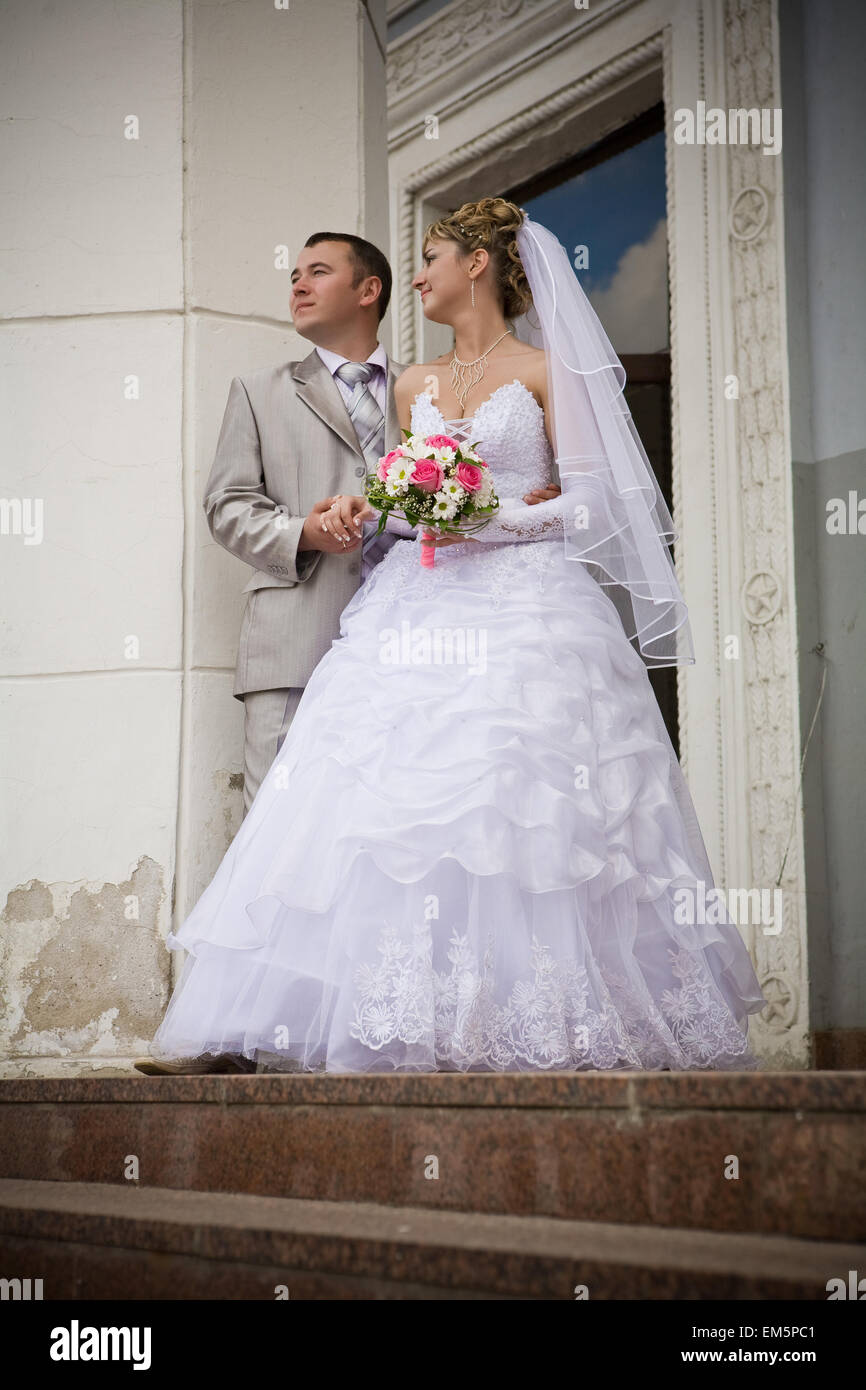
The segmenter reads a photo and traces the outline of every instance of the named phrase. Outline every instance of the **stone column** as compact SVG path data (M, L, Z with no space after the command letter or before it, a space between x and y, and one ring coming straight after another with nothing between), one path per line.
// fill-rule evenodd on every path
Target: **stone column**
M7 624L3 671L2 765L6 774L2 914L5 954L0 1076L123 1070L158 1026L170 988L170 958L162 943L173 913L183 916L215 868L240 818L242 706L230 693L246 568L211 543L202 510L202 493L232 376L309 351L288 326L289 273L298 249L314 229L344 230L368 236L387 250L383 53L385 0L226 5L210 0L90 0L53 8L9 0L0 19L5 190L0 258L5 436L0 545Z

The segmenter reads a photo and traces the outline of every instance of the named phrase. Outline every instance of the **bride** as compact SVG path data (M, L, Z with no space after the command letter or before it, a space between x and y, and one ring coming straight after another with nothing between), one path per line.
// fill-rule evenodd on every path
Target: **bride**
M623 398L624 373L556 238L504 199L484 198L431 225L424 238L422 266L414 280L426 318L454 328L454 352L406 370L396 386L401 428L475 444L492 471L501 510L471 539L438 538L432 568L421 566L419 541L398 540L343 611L340 637L314 671L285 739L216 875L168 946L190 952L143 1071L286 1069L336 1072L754 1068L747 1015L766 1006L746 948L733 923L694 909L714 884L694 808L647 676L647 666L693 661L687 614L670 558L671 521ZM341 540L371 511L362 498L341 498L324 523ZM530 508L518 499L557 478L563 495Z

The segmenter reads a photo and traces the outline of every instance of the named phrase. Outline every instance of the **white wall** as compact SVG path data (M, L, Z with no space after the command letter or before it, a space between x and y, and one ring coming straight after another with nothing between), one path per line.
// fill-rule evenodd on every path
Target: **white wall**
M212 873L241 817L242 705L230 694L246 568L210 542L200 502L232 376L309 351L287 326L289 270L275 268L275 248L285 244L292 259L310 232L326 227L366 234L387 249L383 60L384 0L365 6L357 0L295 0L286 8L205 0L85 0L53 7L8 0L0 17L0 83L5 97L0 152L4 173L0 262L3 450L1 497L11 501L0 545L4 607L2 702L4 1014L0 1032L0 1074L121 1068L146 1046L162 1015L171 980L164 940L173 909L182 917ZM22 532L23 499L42 506L43 534L33 545Z

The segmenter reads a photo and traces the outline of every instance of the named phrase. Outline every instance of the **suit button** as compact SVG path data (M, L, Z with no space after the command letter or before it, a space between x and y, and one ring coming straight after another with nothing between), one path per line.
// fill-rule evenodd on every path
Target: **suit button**
M360 566L357 562L350 564L350 574L354 577L358 577L360 574Z
M359 478L364 477L366 473L366 468L360 465L355 468L355 476Z

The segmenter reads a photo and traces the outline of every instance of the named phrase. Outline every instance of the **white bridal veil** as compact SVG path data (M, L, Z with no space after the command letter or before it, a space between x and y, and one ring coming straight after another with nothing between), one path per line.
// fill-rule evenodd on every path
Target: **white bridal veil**
M514 323L518 338L545 350L547 358L551 432L563 490L565 552L570 559L597 566L597 583L614 586L612 594L629 638L636 640L648 668L695 662L687 607L679 587L669 547L678 535L623 395L626 373L573 270L563 246L548 229L526 216L517 234L517 244L534 303L529 312Z

